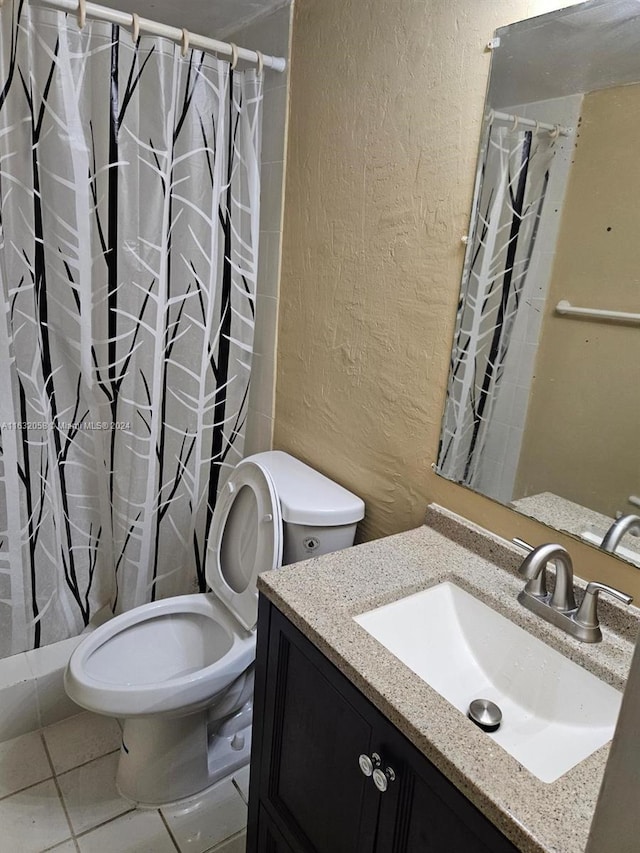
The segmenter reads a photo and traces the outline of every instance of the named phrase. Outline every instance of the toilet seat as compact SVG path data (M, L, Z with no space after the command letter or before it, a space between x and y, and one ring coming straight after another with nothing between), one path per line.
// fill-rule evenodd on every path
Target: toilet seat
M255 657L255 633L243 632L223 604L211 594L196 593L176 596L140 606L113 618L88 635L72 654L65 675L65 686L69 695L81 706L92 711L124 718L157 714L181 714L208 705L215 694L225 689L251 665ZM202 639L188 642L196 634L209 638L208 646Z
M206 580L213 591L246 630L252 631L256 627L258 610L257 575L261 572L278 568L282 561L283 534L280 503L274 483L267 469L255 461L243 460L234 469L220 494L213 513L205 566Z

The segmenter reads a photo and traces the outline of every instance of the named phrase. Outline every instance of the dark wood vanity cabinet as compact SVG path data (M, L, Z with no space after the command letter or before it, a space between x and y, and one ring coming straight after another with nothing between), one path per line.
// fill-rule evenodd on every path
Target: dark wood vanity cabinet
M258 639L247 853L512 853L517 850L275 607L261 596ZM382 793L360 767L359 756L381 759L376 780L387 789Z

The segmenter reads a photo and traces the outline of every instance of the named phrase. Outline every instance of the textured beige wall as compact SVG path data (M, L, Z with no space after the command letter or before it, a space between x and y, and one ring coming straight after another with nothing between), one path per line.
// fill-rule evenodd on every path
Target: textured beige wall
M637 235L640 176L637 139L640 134L640 84L591 93L583 99L580 127L564 206L523 441L516 488L518 496L550 491L615 518L616 511L631 511L626 498L640 490L640 453L637 446L640 429L640 333L637 327L562 318L552 309L563 298L574 304L636 313L640 304L640 242Z
M368 507L360 538L381 536L421 524L427 502L436 501L504 535L521 535L535 543L564 537L433 474L463 256L460 236L466 233L489 62L484 46L496 27L571 3L536 0L295 0L292 48L291 91L280 307L274 445L293 453L362 496ZM627 567L576 543L571 546L581 576L606 576L611 583L640 582Z

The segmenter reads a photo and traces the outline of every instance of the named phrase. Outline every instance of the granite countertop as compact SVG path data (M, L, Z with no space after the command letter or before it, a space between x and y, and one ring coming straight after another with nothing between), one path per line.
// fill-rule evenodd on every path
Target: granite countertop
M605 745L550 785L540 781L368 634L352 616L450 579L619 690L624 688L640 618L640 610L602 601L599 609L604 637L600 644L581 644L517 604L516 598L524 583L516 572L523 555L513 546L440 507L430 506L424 527L316 558L261 575L258 587L408 739L524 853L583 853L609 749Z

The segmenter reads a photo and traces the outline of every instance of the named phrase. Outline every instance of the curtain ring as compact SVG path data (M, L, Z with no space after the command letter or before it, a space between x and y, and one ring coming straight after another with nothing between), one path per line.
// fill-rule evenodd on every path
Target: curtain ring
M256 52L257 56L258 70L258 76L262 75L264 67L264 55L258 49Z
M86 0L78 0L77 21L79 29L83 29L85 25L86 21Z
M189 49L190 36L189 31L185 28L182 29L181 50L181 56L185 57Z
M140 21L138 13L132 13L132 20L131 22L132 26L132 30L131 34L134 45L137 43L140 35Z
M555 140L559 137L560 133L560 125L555 125L554 129L550 132L550 138Z
M514 132L518 129L519 123L519 117L514 115L514 119L512 127L509 129L513 132Z
M234 43L230 43L231 51L232 51L232 55L230 63L230 69L235 71L238 61L238 48Z
M535 127L534 131L536 135L539 133L540 129L538 120L536 120L535 123Z

